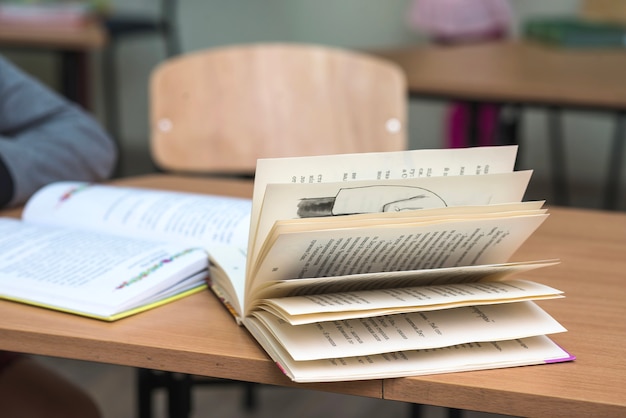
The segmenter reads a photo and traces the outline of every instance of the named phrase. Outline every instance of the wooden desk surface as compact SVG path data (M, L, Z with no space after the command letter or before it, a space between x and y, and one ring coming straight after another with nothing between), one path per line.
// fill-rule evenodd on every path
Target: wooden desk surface
M551 417L578 417L587 416L618 417L626 416L626 213L609 212L559 208L552 208L550 217L513 257L517 260L529 260L556 257L561 259L560 265L529 273L524 277L564 290L566 298L538 303L569 330L565 333L556 335L552 338L578 358L573 362L567 363L424 377L388 380L384 384L385 398L522 416Z
M565 299L541 302L542 306L568 328L569 332L554 336L555 340L578 357L575 362L567 363L409 378L343 383L295 385L285 378L244 329L236 326L230 316L211 293L207 291L151 311L113 323L107 323L0 300L0 348L70 358L175 371L288 386L295 386L404 401L523 416L626 416L626 288L624 284L626 265L626 214L622 213L553 208L551 216L513 258L520 260L560 257L562 261L560 265L529 273L527 278L559 288L567 293ZM153 175L120 181L137 186L250 196L251 183ZM19 210L2 212L2 215L19 215Z
M99 49L105 45L107 38L105 30L99 22L93 21L83 27L74 29L63 29L51 27L39 27L4 25L0 25L0 46L22 47L53 48L67 50L84 50Z
M376 55L394 61L405 70L410 93L417 96L429 96L471 100L582 107L609 109L626 109L626 51L622 49L560 49L523 41L509 41L457 46L426 46L372 51Z
M92 361L180 372L287 386L296 386L281 372L244 328L236 325L233 318L209 290L150 311L112 323L109 323L0 300L0 349ZM248 197L252 195L252 183L248 181L214 181L198 178L158 176L137 177L131 181L121 181L137 186ZM350 384L338 383L307 385L301 387L380 398L382 397L382 381L374 380ZM19 216L19 210L3 211L2 215Z

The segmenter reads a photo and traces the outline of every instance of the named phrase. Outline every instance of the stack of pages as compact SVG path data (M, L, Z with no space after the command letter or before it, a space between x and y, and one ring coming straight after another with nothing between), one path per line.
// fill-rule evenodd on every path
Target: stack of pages
M298 382L338 381L394 377L568 361L574 358L546 336L567 330L532 301L564 297L559 290L512 275L559 263L555 260L508 262L512 255L548 216L542 202L522 202L532 172L513 170L517 146L496 147L269 159L258 160L253 197L250 234L246 248L226 245L209 247L211 287L241 325L245 326L289 378Z

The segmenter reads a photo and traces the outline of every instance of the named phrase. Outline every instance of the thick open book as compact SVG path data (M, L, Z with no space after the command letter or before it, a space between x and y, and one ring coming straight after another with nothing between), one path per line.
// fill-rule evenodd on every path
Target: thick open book
M453 149L272 159L258 160L252 204L249 239L247 246L219 245L209 247L211 288L240 323L247 328L289 378L299 382L335 381L393 377L536 364L574 359L545 335L564 332L565 328L538 306L534 300L564 297L560 290L519 278L516 274L555 264L558 260L508 262L512 255L548 216L542 202L522 202L532 172L514 170L517 146Z
M251 200L216 196L211 196L72 182L61 182L44 187L28 201L21 220L0 217L0 298L21 302L111 321L169 302L206 288L208 262L207 248L214 243L241 245L247 244Z

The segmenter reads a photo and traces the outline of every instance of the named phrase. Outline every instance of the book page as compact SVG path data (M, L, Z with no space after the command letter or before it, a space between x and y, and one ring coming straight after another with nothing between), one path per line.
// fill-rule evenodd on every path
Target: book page
M513 172L518 146L496 146L453 149L429 149L379 153L367 153L268 159L260 159L257 164L255 179L253 219L257 216L256 212L260 207L267 185L271 183L298 183L302 184L357 181L362 180L394 180L406 178L491 174Z
M256 253L253 247L257 233L258 221L267 185L271 183L309 183L349 182L364 180L394 180L406 178L445 176L479 175L493 173L504 173L513 171L518 146L495 146L493 147L478 147L459 149L431 149L378 153L367 153L287 158L265 159L258 160L255 177L250 230L250 245L247 252L251 255Z
M559 260L542 260L538 261L515 262L494 264L400 271L370 273L316 278L304 278L296 280L285 280L267 283L255 293L255 302L260 303L263 299L322 294L408 287L440 285L463 283L476 283L480 281L498 281L508 279L513 275L539 268L558 264ZM256 303L251 307L256 309Z
M296 220L303 219L302 224L307 224L306 219L321 217L337 217L337 223L344 219L341 215L369 214L390 212L397 213L412 211L465 206L481 206L520 202L525 194L532 172L528 171L515 172L477 176L454 176L409 178L398 180L362 181L305 184L267 184L253 247L255 251L251 256L253 260L257 258L262 245L276 221L291 219ZM311 223L313 229L316 224Z
M481 343L469 343L435 349L405 351L366 356L348 357L308 361L294 361L275 339L260 326L251 326L252 333L288 377L296 382L305 383L390 378L490 369L568 361L572 361L576 358L545 336L539 336L520 339ZM255 321L252 317L249 322Z
M0 293L1 297L97 317L107 317L117 313L122 309L129 309L145 300L153 300L154 295L165 294L175 285L184 290L192 286L186 279L196 275L196 287L204 283L208 261L206 253L203 249L163 243L137 238L129 238L89 231L29 224L14 219L0 218Z
M508 280L499 282L458 283L442 285L394 288L288 297L263 300L260 307L293 325L378 316L393 314L489 304L514 302L562 297L562 291L537 283L521 280Z
M359 356L410 350L440 348L464 343L506 340L564 332L565 328L532 302L519 302L502 304L466 307L365 318L300 325L293 326L265 311L256 311L252 314L279 341L294 360L300 361ZM245 319L244 324L249 326Z
M32 223L55 225L100 231L118 235L158 239L162 241L179 242L206 248L214 244L227 244L247 246L251 205L251 201L246 199L115 186L72 182L58 182L45 187L35 194L28 202L23 213L23 220Z
M211 286L214 291L231 312L238 322L243 315L244 298L245 290L245 277L246 253L247 247L239 247L224 245L219 246L212 246L209 253L210 265L210 280Z
M265 283L293 279L334 276L391 271L416 270L471 265L505 263L534 230L545 220L546 215L532 215L509 218L452 221L430 224L396 224L377 227L336 229L282 234L268 248L267 254L259 260L259 265L251 272L255 278L253 288L246 288L247 295L246 304L252 303L255 288L262 288Z

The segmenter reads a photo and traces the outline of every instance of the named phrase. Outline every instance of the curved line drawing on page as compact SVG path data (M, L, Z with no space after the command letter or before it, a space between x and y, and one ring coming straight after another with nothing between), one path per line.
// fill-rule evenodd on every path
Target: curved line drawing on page
M354 214L385 212L395 212L426 209L448 207L446 201L433 191L419 187L388 185L375 185L350 188L341 188L335 196L303 198L298 202L297 213L298 217L303 218L331 216L338 216Z

